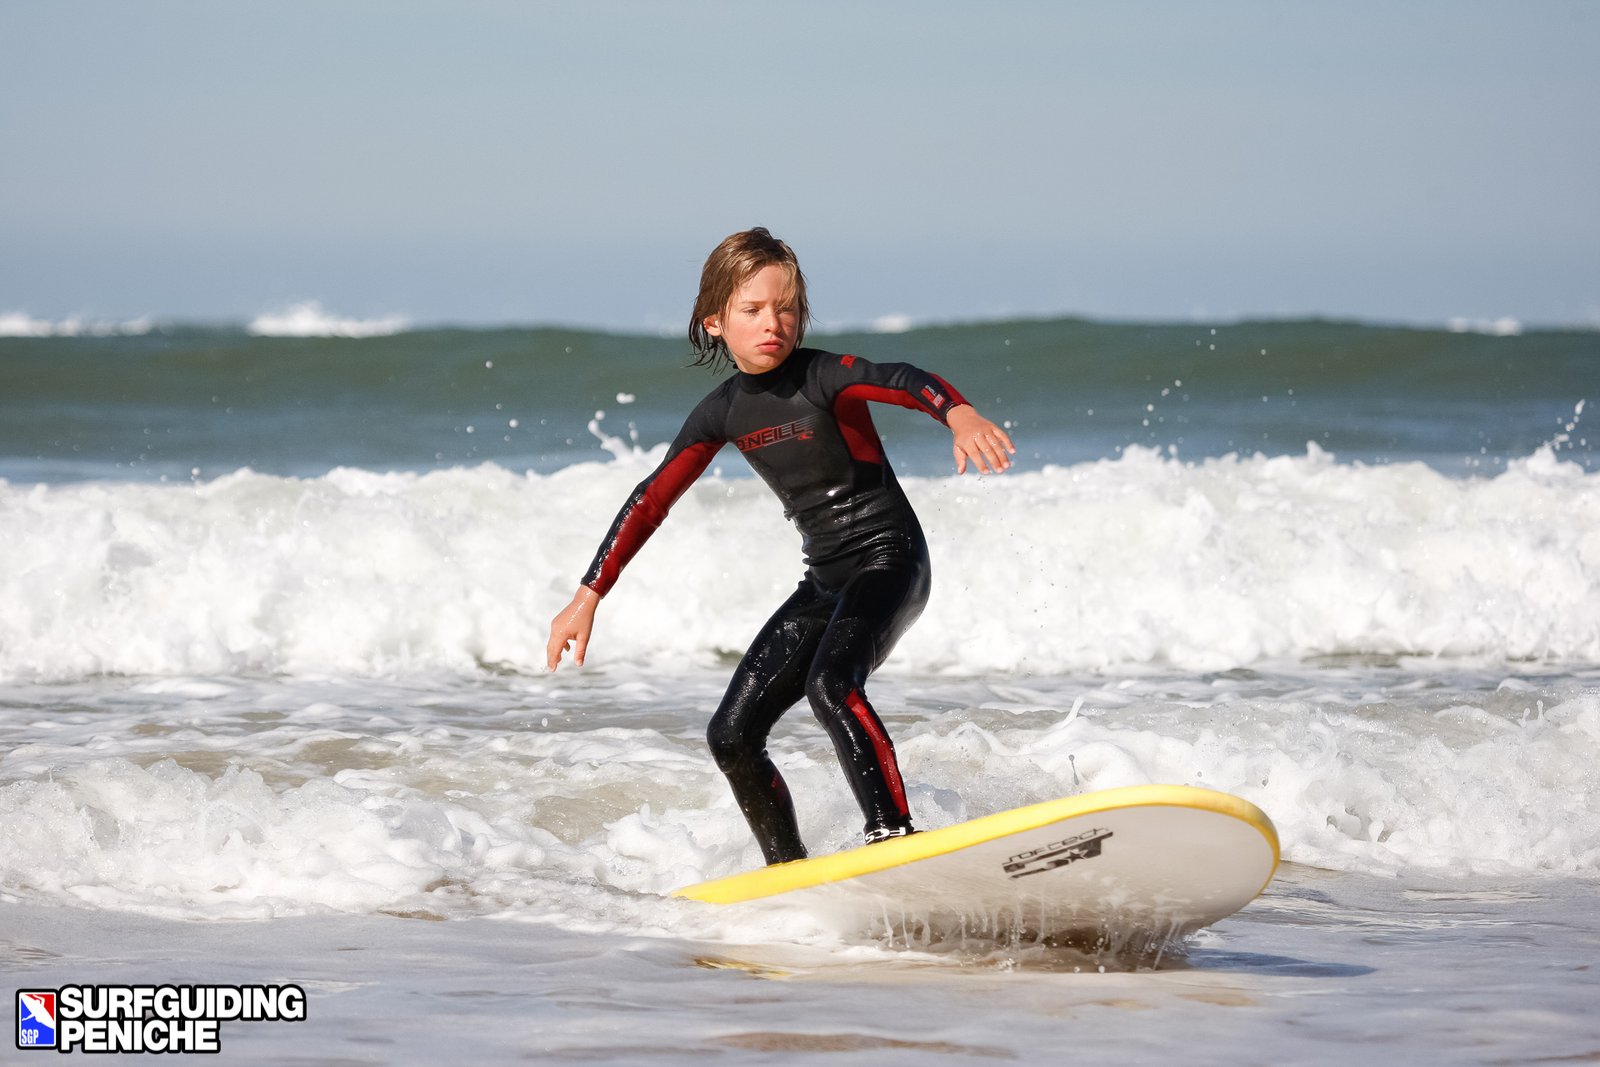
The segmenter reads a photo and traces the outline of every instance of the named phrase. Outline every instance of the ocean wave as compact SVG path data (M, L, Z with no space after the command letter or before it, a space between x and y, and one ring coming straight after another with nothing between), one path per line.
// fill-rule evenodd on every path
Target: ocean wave
M1600 478L1545 447L1492 478L1450 479L1421 464L1344 465L1312 445L1303 456L1231 456L1191 463L1135 447L1119 458L991 478L914 478L904 482L929 534L936 568L933 600L888 667L966 674L1090 670L1149 663L1207 671L1272 659L1357 653L1600 663ZM494 465L417 474L342 469L308 480L241 472L188 485L85 483L63 487L0 485L0 528L9 560L0 577L0 680L60 680L104 674L392 673L413 670L540 669L550 615L567 600L618 504L660 453L620 450L616 461L579 463L550 474L516 474ZM798 539L760 483L712 471L687 493L608 598L590 655L594 663L705 662L740 648L800 576Z
M0 312L0 337L40 338L45 337L84 337L136 336L148 333L155 327L153 321L147 318L117 322L113 321L87 320L74 315L61 320L37 319L22 311Z
M1447 321L1446 328L1453 333L1477 333L1492 336L1520 336L1523 331L1523 324L1518 320L1507 316L1489 320L1455 317Z
M890 313L873 319L870 324L869 331L877 334L897 334L909 332L913 329L915 324L910 316L898 313Z
M331 911L464 917L489 912L556 916L566 926L737 938L717 916L658 898L677 887L758 865L761 858L696 729L592 728L572 694L546 685L522 695L528 705L571 720L535 730L480 707L462 723L401 726L393 710L328 686L325 701L282 708L283 693L191 682L183 687L143 687L87 716L35 732L10 758L42 770L0 787L0 884L12 898L194 918L243 919ZM1600 816L1590 802L1600 744L1600 696L1579 694L1547 703L1503 686L1432 712L1365 701L1200 695L1177 705L1113 686L1062 712L1052 694L1013 692L1014 706L964 707L899 725L896 737L913 810L925 830L1072 793L1160 782L1190 783L1244 796L1271 814L1288 863L1378 874L1593 874L1600 869ZM820 729L782 738L774 752L801 805L802 831L820 853L856 843L860 817ZM251 723L246 733L215 721L226 708ZM192 728L198 716L212 724L209 738ZM451 707L475 698L461 690Z
M635 398L625 415L647 442L670 440L715 376L686 368L682 342L561 330L408 330L390 337L256 337L238 325L195 331L161 324L146 337L0 340L0 478L184 477L195 468L212 477L244 466L277 475L321 474L336 466L420 470L486 461L553 472L586 448L582 421L620 396ZM938 372L1014 431L1024 467L1114 456L1124 446L1173 447L1186 459L1251 451L1296 455L1310 439L1347 462L1420 459L1450 474L1496 469L1552 440L1556 420L1572 425L1562 455L1596 470L1595 439L1569 417L1600 365L1600 334L1530 330L1515 338L1305 322L1200 328L1117 326L1055 321L834 336L821 344L881 362L907 361ZM876 415L901 474L934 475L949 470L948 446L920 414L883 409ZM399 320L336 320L319 310L282 326L322 333L396 327Z
M325 312L318 301L306 301L295 304L281 311L264 313L257 316L248 324L247 333L258 336L281 337L333 337L362 338L393 335L407 330L411 324L405 316L391 316L373 319L342 318Z

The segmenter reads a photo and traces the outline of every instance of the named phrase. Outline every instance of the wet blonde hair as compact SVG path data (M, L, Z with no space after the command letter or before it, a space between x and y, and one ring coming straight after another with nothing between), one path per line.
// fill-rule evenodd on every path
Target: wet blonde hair
M793 249L762 226L728 235L709 255L703 267L699 291L689 326L688 337L697 355L693 365L725 365L733 362L724 340L709 334L703 324L707 318L723 315L737 289L766 266L775 265L785 268L790 278L799 334L796 343L803 340L809 317L806 281Z

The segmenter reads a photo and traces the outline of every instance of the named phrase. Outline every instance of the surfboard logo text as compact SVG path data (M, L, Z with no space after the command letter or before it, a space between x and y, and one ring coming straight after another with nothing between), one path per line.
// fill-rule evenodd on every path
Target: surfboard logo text
M1011 857L1002 865L1009 878L1013 879L1057 869L1083 859L1093 858L1101 854L1103 841L1113 835L1111 830L1098 828Z

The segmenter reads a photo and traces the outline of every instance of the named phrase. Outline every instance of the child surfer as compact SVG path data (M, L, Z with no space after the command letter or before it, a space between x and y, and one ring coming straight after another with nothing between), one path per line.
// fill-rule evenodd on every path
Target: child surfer
M710 748L770 865L806 857L790 793L765 749L768 735L780 717L803 696L829 734L864 818L867 843L913 832L903 780L886 730L864 695L864 683L922 611L929 593L929 560L921 528L888 463L867 409L868 400L921 409L951 429L956 471L1004 472L1015 449L1006 432L982 416L947 381L907 364L875 364L854 356L798 347L809 320L805 280L792 249L761 227L728 236L708 257L688 332L700 364L734 364L739 373L715 387L691 412L658 468L639 484L616 516L574 598L551 622L547 666L554 671L570 646L576 665L583 665L598 605L629 561L724 444L732 441L777 496L802 535L806 571L796 590L763 627L743 657L707 730Z

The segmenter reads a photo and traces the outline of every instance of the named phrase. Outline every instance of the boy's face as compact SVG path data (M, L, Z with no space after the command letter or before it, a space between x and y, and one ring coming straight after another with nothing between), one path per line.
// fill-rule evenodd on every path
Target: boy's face
M708 334L722 339L739 369L749 374L759 374L779 367L792 352L798 339L798 316L793 285L789 272L781 265L769 264L758 271L736 289L722 314L706 318L703 324Z

